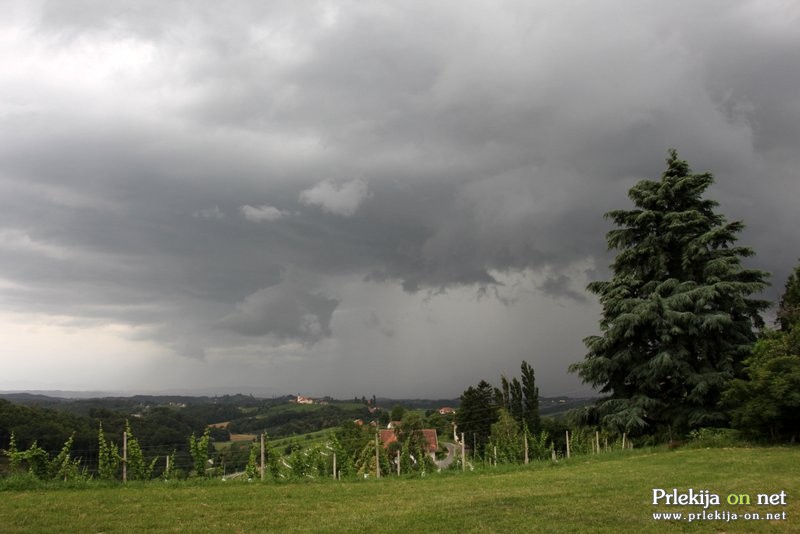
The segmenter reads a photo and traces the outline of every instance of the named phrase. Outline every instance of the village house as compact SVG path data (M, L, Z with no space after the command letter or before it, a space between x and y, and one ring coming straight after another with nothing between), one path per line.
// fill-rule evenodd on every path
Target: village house
M299 404L314 404L314 400L311 398L299 395L298 395L295 402Z
M437 433L435 429L422 429L418 431L424 435L426 443L426 454L427 452L435 463L436 460L436 453L439 447ZM388 448L390 444L397 441L397 435L394 428L389 428L385 429L380 429L379 438L385 449ZM395 422L399 427L399 422Z

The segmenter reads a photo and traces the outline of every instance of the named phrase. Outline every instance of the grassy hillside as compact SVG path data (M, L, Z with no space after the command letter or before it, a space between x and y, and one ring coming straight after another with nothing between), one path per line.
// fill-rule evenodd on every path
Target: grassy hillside
M44 489L3 491L0 495L0 529L4 532L265 532L603 532L797 532L800 524L800 448L755 448L751 449L692 449L620 452L513 468L467 473L455 472L418 479L386 479L355 482L259 483L207 481L173 484L157 483L104 487L89 484L75 490L56 485ZM653 488L704 491L720 495L722 504L708 507L707 513L721 512L785 514L786 520L739 520L662 521L653 519L654 512L702 513L703 506L652 506ZM756 505L756 493L777 494L784 491L786 505ZM724 501L730 493L751 495L751 506L733 506Z

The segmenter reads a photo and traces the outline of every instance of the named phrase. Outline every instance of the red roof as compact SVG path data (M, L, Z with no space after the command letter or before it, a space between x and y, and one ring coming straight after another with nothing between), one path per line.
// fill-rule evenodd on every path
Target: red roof
M438 439L436 429L421 429L420 432L422 432L427 444L427 452L436 452L438 449ZM397 441L397 435L394 429L380 429L380 439L386 449L391 443L392 443Z

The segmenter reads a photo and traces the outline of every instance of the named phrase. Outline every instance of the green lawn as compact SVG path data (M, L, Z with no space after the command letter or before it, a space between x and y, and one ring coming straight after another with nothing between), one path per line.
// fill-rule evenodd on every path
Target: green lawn
M207 481L200 483L152 483L105 487L90 484L76 490L52 485L44 489L0 491L0 532L483 532L800 532L800 448L771 448L691 449L619 452L550 463L469 473L455 472L418 479L387 479L350 482L262 483ZM721 505L708 507L707 512L786 513L786 520L707 520L694 522L653 520L653 512L697 513L703 510L698 506L652 506L653 488L705 491L720 495ZM786 506L733 506L724 502L728 494L750 494L755 504L756 493L774 494L786 491Z

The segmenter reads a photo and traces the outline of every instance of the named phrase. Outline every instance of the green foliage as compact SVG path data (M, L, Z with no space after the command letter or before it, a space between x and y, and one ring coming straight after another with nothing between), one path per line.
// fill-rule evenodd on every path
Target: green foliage
M245 469L245 474L248 480L251 481L260 478L259 467L259 445L256 443L252 443L250 447L248 462Z
M522 393L523 397L523 415L524 425L531 433L535 433L539 431L541 425L539 411L539 390L535 383L535 373L533 367L523 360L521 364Z
M176 452L174 449L170 454L166 456L166 463L165 468L161 474L161 478L165 481L171 480L177 476L176 459Z
M21 460L17 446L15 436L12 431L10 438L8 449L3 451L9 459L9 469L12 474L18 471L20 467Z
M401 405L397 405L392 408L390 415L390 421L401 421L406 413L406 408Z
M210 428L206 427L201 439L197 439L193 432L189 439L189 451L193 461L193 475L201 477L206 476L206 471L209 466L209 461Z
M356 424L352 420L344 423L332 433L330 443L332 448L337 454L337 470L341 471L343 477L356 474L362 464L358 464L363 452L372 443L374 447L374 433L369 426Z
M100 424L98 434L98 475L101 480L112 480L117 477L121 461L121 457L117 446L112 442L106 440L103 430L102 424Z
M90 419L66 413L60 410L48 409L38 406L29 406L12 403L0 398L0 448L7 448L11 433L14 433L17 447L24 449L31 445L35 441L45 450L53 451L58 450L69 437L74 435L73 445L76 449L85 450L93 448L94 444L94 437L93 424Z
M74 434L66 441L58 455L50 461L49 472L49 478L56 479L60 479L65 481L85 478L85 473L80 466L80 459L73 459L71 456L71 451L74 438Z
M759 532L773 534L796 532L800 503L794 496L800 494L800 479L791 467L800 462L800 448L771 448L656 451L648 450L592 456L576 461L493 468L463 473L459 470L412 481L388 477L379 481L340 483L252 484L201 480L171 484L147 484L128 491L93 483L76 489L29 480L0 479L0 525L10 532L204 532L228 529L245 532L390 532L413 531L448 532L536 532L559 533L599 532ZM650 512L676 512L676 506L653 506L647 501L659 481L684 492L689 488L706 488L723 498L730 493L771 494L785 490L787 506L737 506L730 511L744 513L787 512L787 521L736 521L654 522Z
M399 427L396 431L397 439L400 446L400 459L401 473L427 473L433 471L436 467L431 457L428 452L428 444L422 431L424 427L424 423L421 417L415 412L407 412L404 417Z
M745 361L746 379L736 379L730 385L724 396L724 402L730 407L733 425L749 436L756 438L766 438L775 441L797 439L800 435L800 327L777 331L765 331L755 346L751 357Z
M229 430L233 433L260 433L267 427L273 437L290 436L296 434L303 434L335 427L358 418L367 419L372 416L364 404L340 403L301 405L290 403L283 403L265 406L252 415L231 420Z
M354 463L356 468L357 475L364 477L374 477L376 473L376 447L374 433L372 439L367 442L357 456ZM382 445L377 446L381 476L385 476L390 473L390 461L386 450Z
M280 456L274 449L272 446L268 435L264 433L265 466L265 470L274 478L278 478L280 475L280 468L279 464Z
M331 453L336 455L336 464L337 476L346 477L355 475L356 471L355 464L356 455L363 449L363 444L350 451L342 442L340 438L340 429L330 434L326 447L331 451ZM333 474L332 469L330 474Z
M492 425L490 439L487 448L487 455L496 463L520 463L524 458L524 440L518 424L508 411L504 409L498 409L498 421Z
M467 445L474 445L475 449L474 453L480 456L483 455L486 445L490 438L492 425L497 421L497 409L496 398L492 386L482 379L476 387L471 386L460 396L460 406L456 415L457 432L464 432Z
M554 444L550 439L549 431L543 430L535 435L528 435L528 451L529 460L547 460L551 459L554 448Z
M587 337L584 341L589 351L584 361L569 367L586 382L607 395L586 415L610 429L629 433L685 432L693 428L724 424L728 418L719 405L721 393L739 371L755 339L754 328L763 324L759 314L769 303L748 297L764 289L766 273L741 267L742 258L753 255L752 249L733 245L744 226L739 222L727 223L722 215L713 212L718 203L701 197L714 180L711 174L691 174L687 163L671 150L661 181L640 180L628 193L636 209L611 211L605 215L618 227L607 234L609 248L620 250L612 266L612 280L592 282L587 288L598 296L602 306L601 335Z
M63 445L59 453L52 460L46 451L34 441L26 451L19 451L17 447L15 437L12 432L9 448L4 451L9 458L10 472L14 475L18 475L21 467L26 465L28 475L39 480L61 480L66 481L82 479L86 478L85 469L80 468L80 459L72 458L71 451L75 436L70 436Z
M535 384L535 373L533 367L523 360L521 364L521 381L515 377L510 381L502 374L501 379L501 389L495 389L496 406L504 408L522 428L527 428L532 434L540 431L539 396L539 391Z
M522 423L525 418L525 399L523 391L523 386L515 376L510 383L510 392L508 408L512 416L518 423Z
M444 415L440 414L434 409L431 414L425 418L425 428L434 428L439 436L443 436L449 440L452 440L452 427L453 415Z
M798 265L788 278L786 283L784 292L780 301L777 316L781 331L789 332L795 325L800 324L800 265Z
M723 428L701 428L692 431L688 434L690 439L686 446L692 448L712 448L735 447L743 445L741 434L738 430Z
M45 450L38 446L38 442L34 440L29 449L21 453L21 460L24 460L28 466L28 472L32 475L41 480L45 480L50 478L51 467L50 465L49 456Z
M129 424L126 420L127 448L127 476L128 480L148 480L152 478L152 474L158 457L153 458L148 465L145 459L144 455L138 440L134 437Z

